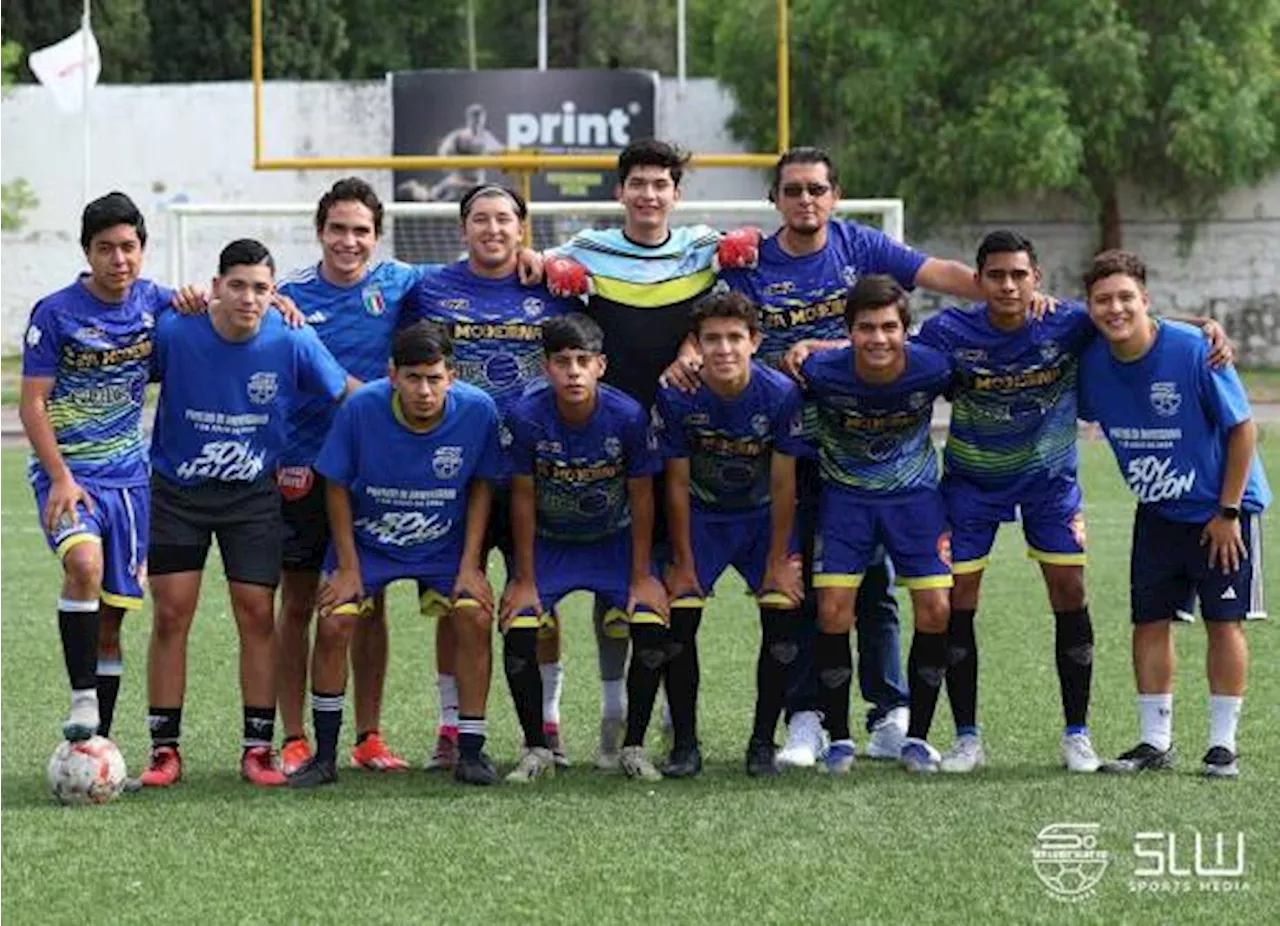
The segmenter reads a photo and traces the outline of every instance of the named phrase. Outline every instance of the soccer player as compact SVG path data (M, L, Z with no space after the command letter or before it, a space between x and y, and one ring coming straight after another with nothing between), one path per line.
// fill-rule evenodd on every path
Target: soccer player
M27 469L48 544L61 560L64 576L58 603L58 623L71 693L71 709L62 731L67 740L83 740L97 733L109 736L121 678L120 627L125 611L142 607L149 511L147 454L140 425L144 389L149 377L155 321L170 302L173 293L140 277L147 238L146 222L134 203L122 193L114 192L88 203L82 214L80 243L90 269L70 285L40 300L34 307L24 336L20 418L34 453Z
M168 786L180 781L183 769L179 746L185 689L187 640L198 603L204 565L212 535L217 537L240 641L240 677L243 700L242 776L257 786L284 784L272 751L275 711L274 597L280 574L281 515L274 469L286 442L286 417L291 402L302 392L315 393L335 404L347 391L347 377L310 328L290 329L276 312L263 315L273 297L274 262L266 248L256 240L240 239L222 249L209 313L189 316L166 314L157 325L153 372L161 387L152 447L151 520L148 554L154 610L148 662L149 725L152 739L151 763L141 779L144 786Z
M503 417L532 381L542 376L541 326L544 320L582 308L578 300L553 297L544 286L532 287L521 283L516 272L528 209L522 197L504 186L473 186L460 200L462 236L468 250L464 260L428 271L406 296L403 310L406 321L425 319L446 325L453 344L455 377L490 394ZM458 695L454 670L456 638L449 615L437 622L436 654L441 715L435 749L427 767L449 769L455 766L458 746ZM558 634L544 632L539 641L539 660L543 683L543 723L549 747L562 767L569 763L561 744L559 728L563 668L559 659ZM511 553L509 474L505 470L494 488L494 500L484 551L501 550L510 575Z
M383 205L372 187L361 178L351 177L337 181L318 201L315 218L316 235L322 251L320 262L284 276L278 289L294 301L335 359L361 383L385 377L392 335L403 323L402 300L421 277L422 268L375 257L383 221ZM304 706L312 620L321 564L330 538L323 479L316 474L313 464L337 411L325 397L305 396L290 410L290 436L279 474L285 527L281 605L277 629L279 661L279 703L284 739L280 757L286 774L299 768L311 754L304 727ZM352 762L365 769L391 771L407 768L406 761L390 749L378 730L388 654L385 600L376 595L374 610L357 624L352 648L357 741L352 753Z
M289 777L291 786L312 787L337 781L336 750L341 726L348 651L356 623L373 608L373 598L395 579L415 579L423 613L431 617L450 610L456 642L459 703L459 754L453 773L460 782L485 786L497 780L496 770L484 752L486 705L491 667L490 632L494 600L484 569L484 538L490 514L492 480L499 474L498 419L495 403L481 390L454 380L450 339L442 327L424 322L400 330L393 340L389 377L360 388L340 410L315 465L325 481L332 540L324 562L325 579L319 594L320 616L312 663L312 716L317 738L317 753Z
M799 146L784 153L775 166L768 194L778 211L782 226L762 243L758 268L721 271L721 279L729 288L745 293L760 307L764 334L758 360L796 377L803 361L815 351L848 345L844 313L847 293L858 278L867 274L889 274L907 291L919 287L967 299L978 298L971 269L958 262L931 257L897 242L876 229L831 217L841 194L837 172L825 150ZM870 758L898 759L907 724L907 691L901 672L897 607L891 566L878 550L858 589L858 673L863 699L870 704L865 723L869 738L866 752ZM809 591L803 607L799 683L789 694L787 741L778 756L781 765L812 766L824 745L824 735L816 708L817 682L812 672L811 648L816 620L816 596ZM799 507L798 520L808 588L820 485L816 460L798 460ZM677 366L667 372L674 383L689 374Z
M667 643L667 595L653 572L651 555L654 514L653 473L658 469L644 410L624 392L599 382L606 371L602 329L587 316L576 313L545 321L542 332L548 388L532 393L512 406L507 422L512 438L512 526L515 547L514 570L502 598L501 625L505 634L504 668L525 738L526 751L507 781L525 783L554 772L554 759L546 746L541 713L542 682L536 662L536 638L543 611L554 608L563 596L578 589L594 592L598 604L617 613L616 620L628 621L635 650L627 675L626 735L617 761L628 777L656 780L662 777L645 753L643 743L659 684Z
M945 508L938 489L939 464L930 434L933 401L951 388L952 364L945 354L906 340L910 317L905 290L890 276L861 276L848 293L845 312L851 347L817 353L800 367L818 446L822 481L814 583L818 590L819 632L814 644L814 659L823 711L832 740L818 769L829 774L848 774L856 756L847 721L852 667L848 636L855 619L855 593L878 546L884 546L911 593L915 632L908 663L909 724L900 757L905 768L912 773L937 772L940 756L926 741L947 661L948 590L952 583Z
M955 581L952 594L947 688L958 735L942 761L943 771L968 773L986 762L977 720L978 655L974 625L982 576L1001 521L1021 520L1029 556L1039 561L1055 622L1055 654L1064 721L1059 757L1071 772L1093 772L1100 764L1088 733L1094 636L1084 588L1085 524L1077 476L1076 389L1079 356L1096 336L1083 305L1062 302L1053 313L1033 318L1032 305L1041 278L1036 250L1027 238L1008 229L989 233L979 245L975 279L985 301L974 306L946 308L924 323L917 339L949 355L958 372L945 459L943 491L948 507ZM1210 326L1208 336L1221 335Z
M721 573L733 565L759 602L762 635L756 671L757 691L753 730L746 752L746 771L753 777L776 775L774 733L797 654L795 611L803 597L799 564L793 560L796 498L796 458L809 452L803 441L799 389L787 376L751 360L761 342L759 314L748 298L737 292L708 295L693 311L693 328L703 362L700 388L690 395L670 385L659 390L653 414L666 470L666 499L672 559L666 578L672 605L673 654L666 665L665 685L672 714L674 745L662 772L667 778L697 775L703 764L696 731L699 666L695 641L704 603Z
M1247 679L1248 653L1242 620L1263 617L1261 518L1272 496L1256 452L1257 430L1243 386L1233 368L1210 370L1204 337L1191 326L1151 318L1144 262L1129 251L1106 251L1097 255L1084 278L1090 315L1102 336L1081 357L1080 417L1100 423L1127 484L1137 498L1131 553L1132 646L1139 719L1139 743L1106 769L1125 772L1173 767L1175 753L1172 740L1174 652L1171 624L1190 614L1198 597L1208 639L1209 743L1201 767L1208 777L1234 777L1239 774L1236 734Z

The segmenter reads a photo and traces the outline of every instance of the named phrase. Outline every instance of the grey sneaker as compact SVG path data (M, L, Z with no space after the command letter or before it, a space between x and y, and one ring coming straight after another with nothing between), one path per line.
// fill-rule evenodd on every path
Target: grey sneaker
M1239 776L1238 755L1224 746L1214 746L1207 751L1202 761L1202 774L1207 777L1216 778L1234 778Z
M941 771L949 773L967 774L986 764L985 753L980 736L976 734L963 734L958 736L950 748L943 755L940 762Z
M1077 773L1088 773L1097 772L1101 767L1102 763L1095 750L1087 733L1064 734L1061 741L1060 752L1063 766L1070 772Z
M543 777L554 777L556 768L556 762L550 749L540 747L536 747L525 751L514 770L506 775L505 779L508 783L519 784L527 784Z
M623 718L605 717L601 719L600 732L600 744L595 764L596 768L603 770L616 770L619 766L621 745L625 730L625 722Z
M643 746L630 746L621 748L619 764L627 777L647 781L660 781L663 776L649 758Z
M899 760L908 728L909 710L903 706L891 710L873 726L866 750L867 757L872 759Z

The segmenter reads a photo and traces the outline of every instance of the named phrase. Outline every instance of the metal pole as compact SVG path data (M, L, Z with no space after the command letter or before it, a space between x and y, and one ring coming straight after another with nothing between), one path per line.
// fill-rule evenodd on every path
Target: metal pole
M687 63L686 8L686 0L677 0L677 64L678 86L679 93L683 95L686 89L687 69Z
M777 113L777 133L779 153L785 152L790 146L789 79L789 45L787 0L778 0L777 7L777 86L778 90Z
M469 69L473 71L477 70L477 55L474 0L468 0L467 7L467 23L468 53Z
M532 171L518 171L517 176L519 191L527 205L531 203ZM532 217L530 216L525 223L523 242L526 247L532 247L533 237Z
M547 0L539 0L538 5L538 71L546 71L548 67L548 47Z
M87 205L92 196L91 151L90 66L91 22L90 0L84 0L82 18L82 103L83 205Z
M262 95L263 75L263 53L262 0L252 0L252 36L251 73L253 93L253 158L255 169L260 169L263 159L262 137L263 131Z

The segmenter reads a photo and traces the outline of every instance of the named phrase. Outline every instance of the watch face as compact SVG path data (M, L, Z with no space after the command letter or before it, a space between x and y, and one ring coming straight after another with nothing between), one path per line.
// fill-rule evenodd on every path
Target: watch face
M1220 512L1223 517L1230 520L1238 519L1240 515L1240 510L1238 507L1230 506L1220 506Z

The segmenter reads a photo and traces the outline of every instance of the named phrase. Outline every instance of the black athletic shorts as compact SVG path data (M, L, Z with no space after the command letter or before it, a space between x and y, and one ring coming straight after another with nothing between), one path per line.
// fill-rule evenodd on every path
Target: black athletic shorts
M153 575L203 570L212 537L216 535L227 581L274 587L279 584L282 528L280 495L273 478L263 477L249 483L211 481L195 486L180 486L153 472L151 484L151 515L147 570Z
M327 517L325 479L310 467L282 467L278 475L278 481L282 498L283 538L282 561L283 569L289 571L320 572L330 538L329 522Z

